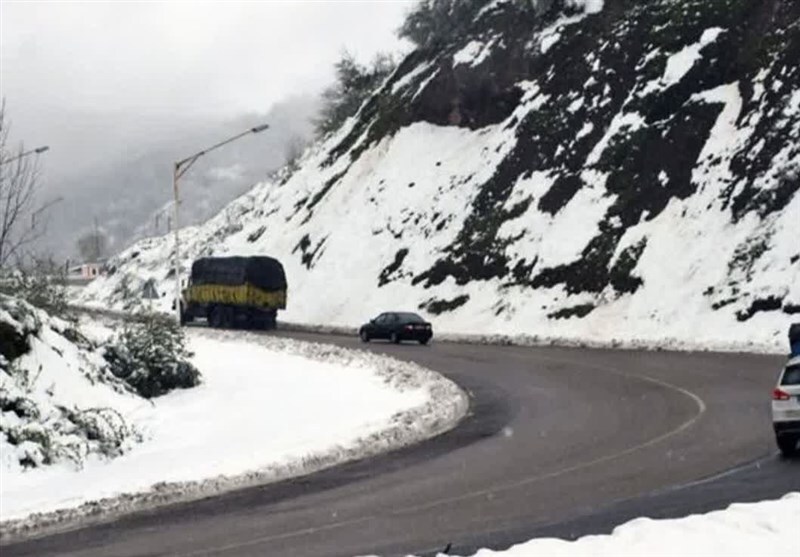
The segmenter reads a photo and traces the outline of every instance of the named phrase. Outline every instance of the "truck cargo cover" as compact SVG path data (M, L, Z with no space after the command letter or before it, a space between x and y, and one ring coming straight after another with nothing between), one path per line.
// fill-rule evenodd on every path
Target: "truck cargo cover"
M198 259L193 263L191 273L192 283L197 285L210 284L231 285L236 286L248 283L265 290L283 290L287 287L285 274L282 264L276 259L266 256L254 256L250 257L214 257Z

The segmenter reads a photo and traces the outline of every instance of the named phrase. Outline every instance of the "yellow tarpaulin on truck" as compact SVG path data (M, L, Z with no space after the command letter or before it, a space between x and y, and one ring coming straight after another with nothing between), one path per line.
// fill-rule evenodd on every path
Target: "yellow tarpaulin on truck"
M286 290L267 291L246 282L246 284L237 286L213 284L192 285L188 287L185 293L186 302L205 304L226 304L256 307L267 309L286 309Z

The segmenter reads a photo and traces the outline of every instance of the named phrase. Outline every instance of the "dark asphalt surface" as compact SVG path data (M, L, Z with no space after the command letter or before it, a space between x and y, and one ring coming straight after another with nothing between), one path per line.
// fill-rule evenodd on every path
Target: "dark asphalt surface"
M454 431L417 446L372 460L344 465L313 476L132 515L117 521L1 548L2 556L43 555L117 556L200 555L316 557L325 556L431 554L451 543L454 551L465 555L479 547L503 548L535 536L577 537L585 534L610 532L615 525L637 516L672 517L721 508L732 502L774 498L800 489L800 461L785 461L776 456L769 414L769 398L782 358L736 354L684 353L494 346L436 343L428 347L371 343L367 348L417 362L450 377L471 393L472 414ZM359 348L357 339L294 333L291 337Z

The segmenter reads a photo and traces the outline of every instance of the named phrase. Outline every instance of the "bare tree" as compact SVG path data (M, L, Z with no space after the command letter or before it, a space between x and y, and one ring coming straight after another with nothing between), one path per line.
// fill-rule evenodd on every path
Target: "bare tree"
M33 226L27 217L31 212L37 188L39 175L38 152L27 154L21 142L15 149L9 145L9 127L5 112L5 100L0 105L0 269L5 268L13 261L19 260L23 256L25 248L40 236L42 228Z

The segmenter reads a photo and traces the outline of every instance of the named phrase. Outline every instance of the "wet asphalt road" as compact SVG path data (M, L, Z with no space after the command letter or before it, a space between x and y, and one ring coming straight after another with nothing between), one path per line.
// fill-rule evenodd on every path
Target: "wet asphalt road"
M426 443L371 460L348 464L309 477L133 515L114 522L2 547L2 557L26 555L126 556L191 555L259 556L272 555L303 557L328 556L430 554L450 544L461 555L484 546L502 548L534 536L576 537L584 534L609 532L616 524L637 516L669 517L721 508L732 502L772 498L800 488L800 461L779 459L774 446L769 415L769 396L782 358L770 356L494 346L436 343L426 347L372 342L368 349L417 362L449 376L471 394L472 412L457 429ZM353 338L281 332L298 339L333 343L348 347L365 347Z

